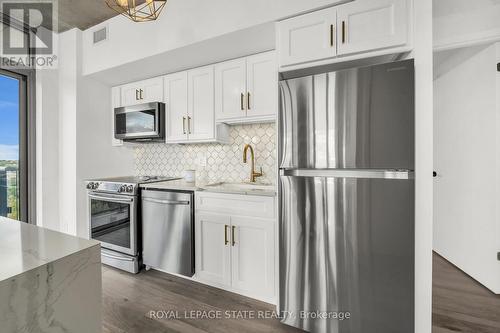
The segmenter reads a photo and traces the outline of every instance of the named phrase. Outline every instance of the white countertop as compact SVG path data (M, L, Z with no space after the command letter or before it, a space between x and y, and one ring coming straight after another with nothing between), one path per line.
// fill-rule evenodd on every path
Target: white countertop
M201 191L221 193L236 194L248 195L267 196L276 196L276 190L264 190L260 189L256 190L250 189L242 189L222 187L214 186L209 184L197 183L193 183L187 182L181 179L182 180L176 180L143 184L140 185L141 188L146 189L150 189L191 191Z
M72 254L76 253L94 246L99 246L98 241L87 240L58 232L16 221L2 217L0 217L0 260L1 264L0 273L0 282L33 269L47 264Z

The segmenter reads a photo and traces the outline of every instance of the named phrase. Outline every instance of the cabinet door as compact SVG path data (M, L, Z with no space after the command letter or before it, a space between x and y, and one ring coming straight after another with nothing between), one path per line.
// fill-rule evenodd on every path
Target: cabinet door
M196 213L195 233L195 254L196 278L202 281L223 286L229 286L231 281L230 254L231 249L230 240L230 220L229 216L216 214Z
M278 76L275 58L275 52L268 52L266 53L258 54L247 58L247 94L246 99L247 113L247 117L259 117L266 116L275 117L277 111L278 89Z
M297 64L312 61L326 59L337 55L335 35L336 25L336 7L326 9L303 15L285 20L278 23L279 41L279 51L280 65L283 66Z
M367 51L389 47L402 46L406 44L408 40L408 0L363 0L353 2L339 7L337 12L338 22L338 53L341 55Z
M246 63L245 58L222 63L215 66L215 94L216 116L217 121L222 121L234 118L240 118L246 115L245 95L246 91Z
M267 299L271 299L274 295L275 277L275 267L274 263L275 259L274 248L274 220L270 220L246 217L231 217L232 271L232 287L250 296Z
M163 91L164 93L163 84L163 77L154 78L142 81L142 84L141 84L143 91L140 95L142 103L163 102Z
M115 147L117 146L121 146L123 145L123 141L115 138L115 124L114 109L120 107L120 96L121 90L120 92L120 87L113 87L111 90L111 106L112 104L111 111L111 145Z
M214 66L208 66L188 71L188 111L187 128L189 140L212 140L215 136L215 124L214 101Z
M163 101L163 79L160 77L136 82L124 85L121 88L121 102L122 106L128 106L140 104L145 103L155 102L159 102Z
M166 142L173 142L186 141L188 137L187 132L188 102L188 75L186 71L166 76L164 79L166 123Z

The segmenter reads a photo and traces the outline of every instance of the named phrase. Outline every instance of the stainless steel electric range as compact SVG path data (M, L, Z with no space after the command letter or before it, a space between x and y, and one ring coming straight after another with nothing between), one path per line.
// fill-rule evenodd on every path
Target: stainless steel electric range
M89 238L100 241L102 248L101 253L102 263L133 273L138 273L141 266L141 250L140 199L140 185L144 184L178 179L171 177L146 177L124 177L93 180L86 181L86 187L88 191L89 223Z

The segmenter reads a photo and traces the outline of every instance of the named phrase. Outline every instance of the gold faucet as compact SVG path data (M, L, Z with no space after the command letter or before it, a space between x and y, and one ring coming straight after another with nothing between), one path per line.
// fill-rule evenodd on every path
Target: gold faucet
M259 177L263 176L262 168L260 168L260 172L255 172L255 158L254 151L251 145L247 144L244 148L243 155L243 162L247 164L247 153L250 148L251 158L251 169L250 182L255 182L257 177Z

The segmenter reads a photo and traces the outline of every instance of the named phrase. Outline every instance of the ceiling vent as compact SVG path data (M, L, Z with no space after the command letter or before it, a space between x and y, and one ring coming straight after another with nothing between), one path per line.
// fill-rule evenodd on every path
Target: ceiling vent
M108 36L107 31L107 27L104 27L100 29L93 32L93 44L96 44L104 41L107 40Z

